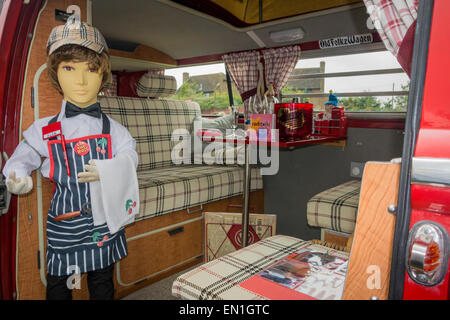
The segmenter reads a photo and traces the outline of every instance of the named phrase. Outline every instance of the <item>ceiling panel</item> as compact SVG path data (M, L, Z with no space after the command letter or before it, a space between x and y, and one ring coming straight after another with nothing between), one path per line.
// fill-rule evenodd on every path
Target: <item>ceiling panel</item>
M93 24L101 30L110 45L129 44L134 47L138 44L143 44L163 52L175 59L181 59L255 49L261 47L245 32L251 30L264 42L266 47L275 47L292 44L295 42L279 43L272 42L269 36L270 32L301 26L306 32L305 38L295 43L300 43L328 38L341 35L347 35L374 32L366 28L367 14L364 6L357 5L352 9L332 9L331 13L324 15L320 12L287 19L275 21L244 29L240 29L208 16L200 16L196 13L186 11L184 7L175 7L172 1L162 0L94 0L92 7ZM336 50L324 51L323 54L338 54L355 48L344 48Z

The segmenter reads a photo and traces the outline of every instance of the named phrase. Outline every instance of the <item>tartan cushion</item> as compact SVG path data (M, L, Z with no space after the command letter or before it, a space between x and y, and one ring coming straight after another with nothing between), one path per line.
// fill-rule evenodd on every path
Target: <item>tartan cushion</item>
M361 181L357 180L352 180L324 191L312 197L307 204L307 220L309 225L312 226L325 228L347 233L351 233L354 231L359 201L359 197L361 185Z
M156 216L209 202L227 198L243 193L243 168L238 166L198 165L180 165L154 169L146 171L140 172L138 176L140 204L140 211L135 220ZM263 182L259 169L252 169L251 174L251 190L263 189Z
M116 96L118 95L117 80L117 74L112 74L111 80L111 84L110 82L109 85L104 91L100 93L100 95L109 96Z
M129 131L136 141L136 149L139 158L139 162L137 172L147 171L151 169L172 166L171 151L178 141L171 141L172 132L176 129L184 129L190 132L193 119L196 115L200 114L200 106L195 102L167 100L154 100L138 98L122 97L109 97L101 96L99 99L103 112L126 127Z
M139 97L149 98L153 98L168 97L176 93L177 85L175 77L156 74L150 72L143 75L140 79L137 84L136 90Z
M278 235L263 239L256 243L202 265L178 277L174 282L172 286L172 295L177 298L191 300L262 300L266 298L240 287L239 284L261 271L294 252L302 246L307 245L311 248L322 249L328 251L332 251L343 257L348 258L348 253L334 250L299 239L282 235Z

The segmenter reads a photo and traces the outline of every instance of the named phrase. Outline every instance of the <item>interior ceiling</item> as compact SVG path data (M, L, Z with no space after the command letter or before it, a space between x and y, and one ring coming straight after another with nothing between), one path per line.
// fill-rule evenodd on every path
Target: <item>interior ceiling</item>
M261 1L257 0L171 0L174 2L179 3L194 9L211 15L228 22L238 27L248 26L264 22L272 21L277 19L295 16L308 13L337 7L362 2L362 0L273 0L265 0Z
M231 24L174 2L167 0L94 0L92 6L92 23L102 32L111 48L132 51L139 43L156 49L168 55L177 60L240 51L256 49L262 47L276 47L319 40L339 36L369 33L374 31L367 29L366 23L368 16L363 4L358 3L317 12L311 12L283 19L268 17L269 22L239 28ZM305 37L298 41L279 43L272 41L270 37L271 32L289 29L301 26L305 32ZM313 2L324 4L350 2L354 1L305 0L301 1L287 0L265 0L262 2L272 5L276 3L297 3L296 10L291 12L300 12L302 2L308 5L309 11ZM303 59L308 57L344 54L356 49L349 47L329 49L318 52L305 51L302 55ZM242 0L217 1L213 0L209 2L225 3L240 3ZM253 41L255 34L263 44ZM290 10L279 11L278 15L284 15ZM374 48L366 48L363 50L374 50ZM249 31L253 31L253 35L248 35ZM253 0L248 3L254 2L260 2L257 0ZM252 16L247 13L248 18Z

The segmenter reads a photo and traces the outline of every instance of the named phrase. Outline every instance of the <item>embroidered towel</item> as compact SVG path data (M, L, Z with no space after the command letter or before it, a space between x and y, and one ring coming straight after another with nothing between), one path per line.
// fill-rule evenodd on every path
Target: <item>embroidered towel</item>
M110 233L113 234L120 230L123 226L134 222L135 216L139 211L139 191L135 165L130 156L126 154L118 154L115 158L104 160L94 160L98 170L99 176L99 181L90 182L90 190L92 209L92 213L95 226L107 223Z

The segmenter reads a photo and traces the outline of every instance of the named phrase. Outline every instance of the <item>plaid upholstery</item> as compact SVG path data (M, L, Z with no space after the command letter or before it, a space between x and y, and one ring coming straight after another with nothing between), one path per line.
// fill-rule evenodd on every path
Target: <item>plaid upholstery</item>
M230 164L245 164L245 146L241 144L234 145L233 143L213 142L207 142L203 141L204 148L202 152L194 152L193 156L193 160L195 164L227 164L227 162ZM194 145L191 149L194 150Z
M150 170L139 173L138 178L139 183L140 211L136 218L137 220L160 215L214 201L242 194L243 190L243 167L233 166L181 165ZM258 169L252 169L251 186L251 190L262 189L263 181Z
M117 74L112 74L111 81L111 82L108 87L104 91L100 93L100 95L107 96L117 96L118 91L117 84Z
M139 157L138 172L147 171L151 169L165 167L173 165L171 158L171 151L174 146L180 142L171 140L172 133L176 129L185 129L190 131L193 119L196 114L200 114L200 108L198 103L186 101L154 100L138 98L118 97L98 97L103 111L117 121L127 128L136 141L136 149Z
M80 21L80 17L76 14L72 14L67 20L66 24L57 26L53 28L47 42L47 55L52 54L55 50L64 45L71 44L76 44L90 49L100 54L103 50L108 51L108 47L104 38L98 29Z
M190 131L195 115L200 113L199 105L194 102L174 101L121 97L107 97L103 96L98 98L104 112L126 127L135 139L139 162L137 167L140 197L140 213L136 216L137 220L188 208L193 206L234 196L243 193L243 168L238 166L204 165L173 165L171 158L171 150L179 141L171 141L172 132L176 129L185 129ZM262 189L262 179L259 170L252 170L251 186L253 190ZM188 154L189 159L192 154Z
M139 97L150 98L155 98L168 97L176 93L177 85L175 77L156 74L151 72L148 72L141 77L137 84L136 90Z
M374 25L387 49L395 56L397 56L405 35L409 28L417 18L418 0L364 0L367 10Z
M352 233L354 230L356 222L356 217L358 208L361 183L359 180L352 180L322 192L312 197L307 204L307 220L309 225L312 226L325 228L346 233Z
M343 257L348 258L348 253L336 251L329 248L314 244L293 237L278 235L263 239L254 244L224 256L202 265L178 277L174 282L172 286L172 295L180 299L195 300L263 300L265 298L247 290L238 285L242 282L292 253L302 246L309 244L308 247L313 248L336 252Z

